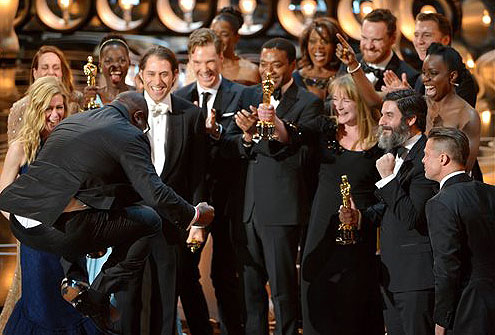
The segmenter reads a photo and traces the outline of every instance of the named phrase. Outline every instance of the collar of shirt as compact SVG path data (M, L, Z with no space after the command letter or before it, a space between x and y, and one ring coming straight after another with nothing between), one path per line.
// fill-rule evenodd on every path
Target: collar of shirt
M457 175L465 173L465 171L461 170L457 171L455 171L445 176L440 182L440 188L441 190L446 181L452 177L453 177Z
M407 140L406 141L403 145L408 151L409 152L417 142L418 142L422 135L422 133L418 133Z
M165 161L165 147L167 132L167 119L165 114L153 115L152 110L156 105L161 104L170 111L171 109L171 97L168 93L165 98L158 103L154 102L154 101L145 90L144 95L149 109L148 122L151 130L147 134L150 141L151 149L152 162L158 175L160 175L163 170Z
M164 99L161 101L157 103L151 98L147 91L144 91L144 96L147 103L148 108L149 112L148 117L148 121L152 121L153 117L158 117L153 115L152 111L156 105L161 104L170 111L171 111L171 98L170 93L166 95Z
M199 107L201 107L203 102L202 100L203 98L202 93L207 92L211 94L207 102L208 113L211 113L210 112L213 107L214 102L220 86L222 81L222 77L223 76L219 75L219 80L218 82L214 87L206 89L202 87L201 86L197 80L196 84L198 95L199 102L198 100Z

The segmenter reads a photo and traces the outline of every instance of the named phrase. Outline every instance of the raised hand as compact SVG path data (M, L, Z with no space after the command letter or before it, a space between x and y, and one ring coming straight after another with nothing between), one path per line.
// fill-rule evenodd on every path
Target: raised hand
M338 33L336 35L340 43L337 44L336 51L336 55L342 62L344 64L348 67L350 71L354 70L359 64L355 55L354 51L350 45L344 38L343 36Z
M216 122L216 111L213 107L211 110L211 111L206 119L205 125L206 129L206 133L214 136L218 136L219 129L219 125Z
M98 86L85 86L83 90L84 102L84 106L87 106L88 104L91 100L92 97L94 101L96 98L97 94L100 89Z
M199 215L197 221L192 225L194 226L205 227L209 225L212 221L214 217L214 208L206 203L207 202L200 202L196 207L197 211L198 209Z
M350 208L346 208L341 205L339 211L339 218L340 222L348 224L354 226L358 227L359 215L359 211L358 211L351 195L350 200Z
M251 140L253 135L256 131L256 124L258 120L258 112L256 108L250 105L251 113L244 109L243 109L235 114L234 118L237 125L243 132L246 140Z
M383 77L385 85L381 87L381 91L385 93L388 93L393 91L407 89L411 89L411 88L407 80L407 74L402 72L401 79L392 71L390 70L386 70Z
M385 178L389 176L390 175L392 175L395 167L395 159L394 155L390 153L386 153L376 161L376 167L381 177L381 178Z

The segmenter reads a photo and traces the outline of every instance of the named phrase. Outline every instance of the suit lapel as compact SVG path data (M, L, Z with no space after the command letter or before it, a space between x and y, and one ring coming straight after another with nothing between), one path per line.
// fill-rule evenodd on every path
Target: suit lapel
M283 95L281 100L276 110L278 118L282 118L291 111L295 104L297 100L298 87L297 86L295 82L292 83L292 84Z
M397 176L400 182L408 176L411 170L413 165L413 161L420 152L422 149L423 151L426 141L426 136L422 134L420 138L411 149L407 155L404 159L403 163L400 168L397 174Z
M184 141L183 137L184 131L184 114L179 103L178 103L173 94L171 97L171 110L169 114L167 114L167 130L165 146L165 165L162 174L162 178L166 179L177 163L180 156L181 155L182 145Z
M222 78L222 82L217 93L216 98L214 103L214 107L217 114L217 119L221 117L228 108L233 99L235 95L230 89L231 85L230 84L226 79Z

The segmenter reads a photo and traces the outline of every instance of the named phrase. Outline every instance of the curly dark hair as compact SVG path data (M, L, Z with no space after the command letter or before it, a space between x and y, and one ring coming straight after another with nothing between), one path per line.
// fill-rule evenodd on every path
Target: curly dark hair
M242 13L236 7L232 6L227 6L222 8L219 12L217 16L215 16L214 20L226 21L230 24L235 34L237 34L239 29L241 28L244 23L244 19Z
M313 65L308 50L309 37L312 31L316 31L321 38L326 40L330 43L336 46L339 41L336 36L337 32L346 38L346 36L338 22L334 18L322 17L314 20L303 32L301 36L300 41L301 58L298 63L299 68ZM341 63L334 53L328 67L332 69L338 69ZM326 39L323 35L323 31L325 31L328 33L328 37ZM331 40L327 40L328 38Z

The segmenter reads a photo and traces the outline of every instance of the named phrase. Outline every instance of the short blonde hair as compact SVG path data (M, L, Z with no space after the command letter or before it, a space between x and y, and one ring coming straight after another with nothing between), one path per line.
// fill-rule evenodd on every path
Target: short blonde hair
M361 97L351 75L344 75L333 80L329 87L329 92L331 96L337 92L342 92L350 99L356 103L357 107L357 121L359 129L359 139L353 145L352 149L354 149L360 142L364 148L368 149L375 145L377 140L376 133L376 128L381 115L377 109L370 109L365 103Z
M49 106L53 97L58 94L62 94L64 105L64 117L68 114L68 108L69 94L65 86L59 78L49 76L36 79L29 88L27 94L29 103L24 114L24 123L20 130L18 139L22 141L28 164L33 161L40 146L41 138L41 133L45 127L45 112Z

